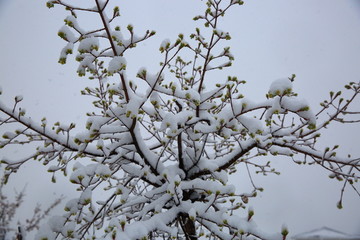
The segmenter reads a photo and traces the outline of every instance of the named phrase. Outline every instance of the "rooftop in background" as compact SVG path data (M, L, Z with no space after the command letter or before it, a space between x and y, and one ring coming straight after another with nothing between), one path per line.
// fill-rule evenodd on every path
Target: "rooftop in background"
M292 239L297 240L360 240L360 235L353 235L344 233L327 227L323 227L321 228L315 229L311 231L303 233L298 234L292 237Z

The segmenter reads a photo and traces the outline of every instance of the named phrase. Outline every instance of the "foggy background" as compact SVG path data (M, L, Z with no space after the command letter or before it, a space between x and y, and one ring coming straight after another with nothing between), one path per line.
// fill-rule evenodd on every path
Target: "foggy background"
M227 18L220 26L221 30L230 32L232 39L229 43L236 58L232 68L219 73L223 78L229 75L235 75L247 81L243 91L245 96L253 101L262 101L272 81L278 78L291 76L294 72L297 76L294 86L294 91L307 100L315 112L320 108L319 103L328 97L328 92L332 90L342 90L346 83L360 80L360 0L275 0L271 1L257 0L248 0L244 6L233 8ZM68 14L59 7L49 10L45 6L45 1L0 0L0 85L3 91L0 100L12 106L14 96L23 94L24 100L21 105L27 109L27 115L38 121L43 117L47 117L49 125L57 121L66 123L75 122L80 132L86 120L85 113L91 109L92 99L80 96L80 90L91 83L85 78L78 78L76 73L77 63L69 60L74 56L69 56L67 65L61 65L57 63L62 48L66 43L57 36L58 29L63 25L63 20ZM324 226L330 227L351 234L360 234L360 199L351 188L347 188L343 203L344 207L341 211L335 207L339 197L342 183L329 179L326 171L317 166L297 166L289 159L279 157L274 159L274 166L283 174L266 177L255 176L255 183L265 188L264 192L255 199L251 199L250 203L255 209L254 219L263 230L269 232L279 231L283 224L287 225L292 235ZM175 39L178 33L190 34L196 26L191 19L196 15L202 13L204 2L195 0L135 0L129 1L119 0L121 25L134 24L136 34L140 34L148 29L157 31L157 35L126 55L128 66L128 77L134 79L138 69L143 66L151 72L156 72L161 58L158 48L164 38ZM32 163L25 166L17 175L13 175L6 190L9 195L26 187L27 192L26 203L20 210L22 216L30 216L34 205L38 202L44 205L52 198L63 194L68 200L77 195L69 182L58 177L58 184L50 184L51 176L41 164ZM360 126L335 124L330 126L330 130L323 133L322 147L340 144L342 154L350 153L354 156L360 156L359 136ZM238 192L248 188L247 174L240 168L238 176L232 178ZM0 157L15 158L23 154L22 149L0 150ZM99 20L94 17L86 20L87 25ZM57 213L62 213L61 206Z

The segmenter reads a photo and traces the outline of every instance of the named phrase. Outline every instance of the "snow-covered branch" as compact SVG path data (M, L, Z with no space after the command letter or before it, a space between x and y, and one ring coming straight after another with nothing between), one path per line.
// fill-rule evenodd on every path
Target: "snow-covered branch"
M6 131L0 144L2 148L11 145L38 144L36 150L26 158L18 160L4 159L7 177L32 158L49 165L48 171L53 173L53 181L60 170L79 191L79 196L67 202L63 216L53 217L37 236L38 240L62 238L86 239L92 237L106 239L142 239L171 238L195 240L201 237L224 239L285 239L288 232L286 228L279 233L271 235L261 232L254 222L254 210L248 207L249 198L255 197L262 188L254 185L252 173L280 173L271 167L271 161L264 163L258 160L265 155L285 156L291 161L299 163L294 156L309 158L329 171L332 178L346 181L342 190L349 184L356 192L360 169L359 157L348 159L337 156L337 144L333 148L319 149L317 143L322 133L331 122L358 123L360 112L353 107L360 91L359 83L351 83L345 86L347 99L340 97L341 93L330 93L330 99L321 103L322 109L315 114L310 105L295 92L292 84L296 76L275 80L271 85L261 101L253 102L241 92L241 86L246 83L234 76L223 75L223 79L212 80L209 71L224 71L231 66L234 59L229 47L222 46L231 38L230 33L220 30L221 18L238 5L242 5L243 1L217 0L206 1L206 11L193 19L200 24L189 37L179 34L175 41L165 40L160 44L159 50L163 57L158 69L141 68L134 77L128 75L125 53L130 54L130 50L154 35L154 30L137 35L134 26L128 25L125 30L113 25L120 16L119 6L110 10L111 0L93 0L93 7L76 6L61 0L47 2L47 7L62 6L70 13L58 34L66 43L60 54L60 63L65 64L68 56L77 48L78 73L80 77L88 76L90 80L96 80L98 86L85 88L81 93L94 99L93 109L89 110L85 129L73 135L74 124L67 125L57 122L50 130L45 119L38 123L31 120L19 106L22 98L17 97L12 108L0 102L0 110L5 117L0 120L0 127L5 128L10 125L21 126L16 132ZM240 164L246 167L253 189L250 193L241 191L228 182L228 175L234 173ZM87 29L76 21L85 14L98 19L100 27ZM245 211L248 217L239 217Z

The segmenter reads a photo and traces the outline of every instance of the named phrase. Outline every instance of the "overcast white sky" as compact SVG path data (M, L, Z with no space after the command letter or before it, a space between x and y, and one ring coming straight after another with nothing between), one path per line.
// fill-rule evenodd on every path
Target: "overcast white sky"
M244 88L244 95L255 101L263 99L272 80L296 73L295 91L308 100L316 111L318 103L327 97L330 90L342 88L347 82L360 80L360 0L275 0L271 1L253 0L240 7L233 10L221 29L230 32L232 36L231 45L236 59L233 69L224 75L236 75L249 83ZM63 66L57 63L60 51L64 43L56 34L62 24L66 14L58 8L48 11L44 1L0 0L0 85L5 93L1 100L10 102L13 96L20 94L24 96L24 104L28 115L38 120L47 115L50 123L60 120L64 122L78 122L80 127L85 120L84 115L91 106L91 99L82 99L79 92L87 83L86 79L79 79L75 74L77 66L70 64ZM326 173L318 167L299 167L288 163L288 159L276 159L276 166L282 171L282 175L265 178L258 178L257 182L265 185L265 191L253 204L258 224L267 231L278 231L285 222L293 234L324 226L330 227L349 233L360 233L360 199L350 188L345 195L344 210L335 209L341 185L328 179ZM122 16L122 26L131 22L140 33L146 29L157 30L157 37L140 46L133 56L128 56L129 74L133 79L139 67L145 66L150 70L157 66L159 61L158 46L164 38L175 39L178 33L189 33L194 29L192 17L198 13L202 2L198 0L134 0L130 1L118 0ZM49 176L42 174L41 166L29 166L18 174L20 180L13 184L19 191L29 180L28 196L34 202L42 202L52 196L53 192L70 194L67 185L56 186L45 183ZM333 130L324 134L326 140L323 144L335 145L340 143L344 152L359 156L359 138L360 128L355 126L350 127L335 126ZM21 154L21 148L5 152L0 152L0 159L4 153L8 157ZM234 180L237 187L241 189L244 179L240 177ZM94 19L86 19L90 24ZM29 212L28 208L21 211Z

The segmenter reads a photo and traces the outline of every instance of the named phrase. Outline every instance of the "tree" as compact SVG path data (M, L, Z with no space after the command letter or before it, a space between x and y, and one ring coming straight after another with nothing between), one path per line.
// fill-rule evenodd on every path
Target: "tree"
M38 239L68 238L85 239L93 236L117 239L167 238L196 239L202 237L226 239L285 239L288 232L286 228L276 235L268 235L259 230L253 221L254 210L247 206L249 199L263 189L254 185L251 193L239 193L227 180L228 175L236 172L238 165L252 166L259 174L278 173L269 162L263 163L260 158L268 154L285 156L296 163L316 163L328 170L331 177L344 181L344 188L348 185L354 188L359 175L359 158L343 158L336 155L337 145L322 150L317 148L317 140L321 138L320 133L332 122L350 123L359 121L356 117L359 113L351 110L351 105L359 92L359 83L352 82L345 86L348 92L344 98L340 91L330 93L330 98L322 103L322 109L316 113L293 91L292 84L296 75L275 81L261 103L253 103L241 94L240 88L245 82L233 76L224 76L223 81L214 82L210 73L230 68L234 57L224 43L231 38L229 33L219 30L222 18L230 10L244 2L231 0L206 1L206 12L193 18L201 24L188 38L181 33L175 41L163 40L159 49L163 56L159 69L149 71L142 67L137 75L129 77L126 73L126 55L140 43L152 37L156 32L148 31L139 35L135 33L134 26L128 25L125 30L115 25L120 13L119 8L112 6L110 1L94 0L95 6L88 7L71 5L62 0L47 2L49 8L60 5L70 12L58 34L67 43L61 52L59 63L65 64L68 56L77 47L78 74L98 83L97 87L86 87L81 94L94 98L94 109L89 112L85 132L73 135L75 123L65 124L58 122L50 128L45 118L39 123L33 122L18 105L23 99L16 96L14 106L10 107L0 103L0 109L6 117L1 120L1 126L18 125L23 126L12 132L6 132L3 136L2 147L14 144L38 144L36 151L26 158L18 160L2 159L3 163L7 164L7 178L31 158L49 166L48 171L53 172L52 181L56 182L56 174L63 173L77 186L81 196L66 203L65 215L52 218L48 227L39 232ZM77 22L86 14L99 18L99 27L86 29ZM296 160L300 154L306 161ZM239 218L246 211L248 216ZM100 198L94 193L101 192Z
M46 218L55 207L61 203L61 198L56 199L49 207L43 210L40 204L35 207L31 218L21 219L25 222L19 221L17 222L18 227L16 228L11 227L15 218L19 208L24 203L25 193L25 189L15 194L15 199L11 200L3 191L4 187L4 183L2 180L0 183L0 238L1 240L8 239L14 239L19 240L24 239L26 233L39 229L41 221Z

